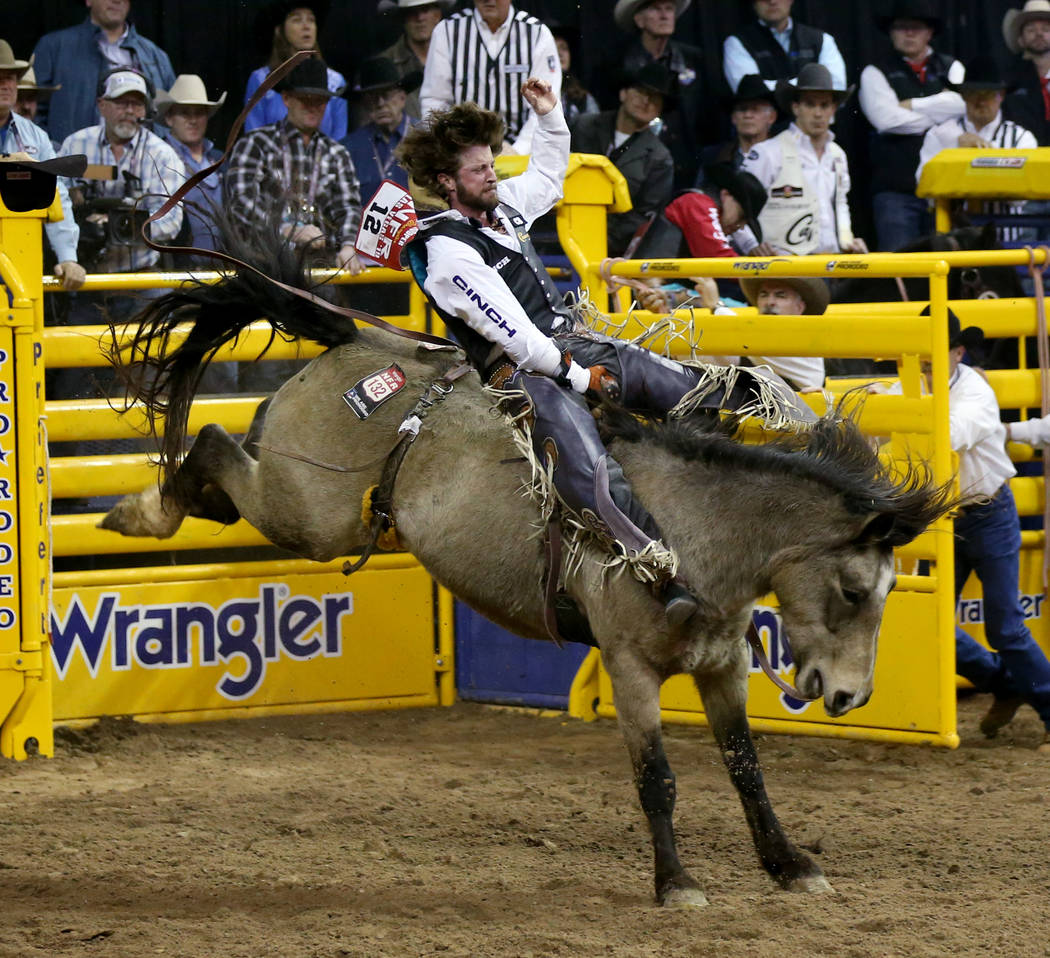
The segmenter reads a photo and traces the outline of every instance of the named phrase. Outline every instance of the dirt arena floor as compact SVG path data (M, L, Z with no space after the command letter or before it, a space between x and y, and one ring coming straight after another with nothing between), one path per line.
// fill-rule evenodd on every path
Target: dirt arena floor
M836 893L808 897L778 891L757 865L741 812L707 730L674 726L667 729L668 751L679 782L678 827L682 854L712 903L689 912L660 910L652 904L649 843L615 722L586 723L463 704L446 709L161 726L111 720L88 730L61 731L56 759L0 763L0 956L178 956L182 958L335 958L341 956L804 956L871 958L959 955L1050 957L1050 759L1032 752L1042 729L1029 709L994 743L982 740L976 726L985 702L961 702L962 748L954 751L766 735L758 741L773 804L792 837L816 852Z

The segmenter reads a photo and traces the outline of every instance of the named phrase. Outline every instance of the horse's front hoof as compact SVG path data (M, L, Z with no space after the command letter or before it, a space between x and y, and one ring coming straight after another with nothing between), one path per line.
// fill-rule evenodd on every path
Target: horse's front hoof
M815 894L834 893L833 887L822 874L818 874L799 876L782 886L789 891Z
M169 538L176 532L181 524L184 514L173 507L170 512L165 511L163 501L158 491L154 486L142 492L126 495L115 504L98 523L97 527L121 533L126 536Z
M659 903L665 908L682 909L707 906L710 902L699 888L689 887L677 887L666 890Z

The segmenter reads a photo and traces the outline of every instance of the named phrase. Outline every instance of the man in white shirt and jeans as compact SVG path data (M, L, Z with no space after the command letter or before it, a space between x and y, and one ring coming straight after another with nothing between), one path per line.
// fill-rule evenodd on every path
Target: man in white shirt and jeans
M955 518L955 574L956 600L971 572L976 574L982 585L985 636L992 653L956 625L956 671L982 692L991 692L996 698L980 724L981 731L990 738L1009 722L1022 704L1032 705L1047 729L1038 751L1050 754L1050 663L1028 630L1019 597L1020 524L1009 481L1017 472L1005 450L1007 430L1001 421L998 399L982 374L961 362L968 349L978 348L985 338L980 327L962 327L958 318L949 310L949 413L951 446L958 456L960 494L985 496L988 501L963 508ZM929 386L930 363L923 364Z

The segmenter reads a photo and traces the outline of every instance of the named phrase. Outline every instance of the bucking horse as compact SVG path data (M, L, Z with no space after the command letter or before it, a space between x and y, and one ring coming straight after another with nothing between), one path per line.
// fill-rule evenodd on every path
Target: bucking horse
M121 499L100 524L129 536L170 537L188 514L228 524L242 517L275 544L319 562L357 554L371 541L360 503L375 484L405 416L416 409L418 435L406 448L390 501L397 536L438 582L490 620L524 637L548 639L548 603L541 585L548 570L539 506L524 490L534 478L508 423L474 374L434 391L460 357L356 324L276 287L250 271L236 271L215 286L186 286L150 303L132 324L133 342L112 346L130 395L163 423L157 484ZM700 415L664 423L605 406L603 420L610 450L678 554L680 573L704 602L683 628L669 627L660 602L647 587L608 562L608 552L583 536L562 568L560 598L577 612L564 637L596 644L612 682L618 716L655 852L655 898L665 906L705 905L701 887L679 861L672 820L677 788L661 741L660 686L672 674L692 675L732 783L738 792L761 864L780 887L809 893L831 889L816 862L787 838L769 802L745 710L751 654L744 637L756 599L775 591L797 668L795 686L804 697L821 699L828 716L840 716L869 701L883 604L895 583L893 548L911 540L954 505L949 488L935 483L925 463L885 466L851 417L832 411L808 428L759 444L740 442L729 428ZM279 335L304 337L328 348L261 404L248 435L239 444L218 424L205 425L186 451L188 408L208 360L262 314ZM363 420L352 412L343 394L376 373L397 366L399 387ZM270 275L294 279L286 256L269 264ZM181 323L190 331L178 345L172 337Z

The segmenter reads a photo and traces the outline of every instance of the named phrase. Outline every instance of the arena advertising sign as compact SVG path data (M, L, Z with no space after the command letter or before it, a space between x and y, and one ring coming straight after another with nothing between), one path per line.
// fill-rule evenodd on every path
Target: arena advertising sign
M432 580L419 566L362 572L349 579L340 573L246 577L62 589L55 591L51 620L56 719L84 718L106 714L159 714L392 699L435 695Z

